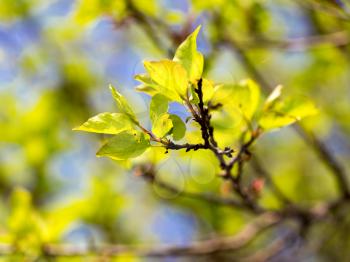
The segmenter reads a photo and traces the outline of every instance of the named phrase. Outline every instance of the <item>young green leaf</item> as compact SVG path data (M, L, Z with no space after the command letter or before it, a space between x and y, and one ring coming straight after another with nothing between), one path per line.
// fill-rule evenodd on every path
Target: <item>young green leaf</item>
M161 137L161 138L168 134L171 129L172 129L173 125L173 124L170 118L170 115L166 113L163 114L154 119L153 124L152 131L157 137Z
M123 160L136 157L142 154L150 145L149 138L143 133L139 131L134 130L132 131L128 130L119 133L114 136L98 151L96 155L100 157L105 156L117 160Z
M182 139L185 135L186 130L186 126L185 124L179 116L172 114L171 113L170 118L172 122L173 127L171 132L174 140L178 140Z
M142 84L135 87L136 91L142 92L151 96L152 96L158 93L158 91L150 86L149 86Z
M250 120L254 115L256 111L259 104L260 98L260 89L258 85L253 81L248 79L242 81L237 84L233 85L221 85L216 88L211 101L214 104L221 104L225 106L228 110L227 111L239 112L245 117L243 118Z
M294 97L290 98L280 101L275 101L272 106L268 110L263 113L259 121L259 126L265 130L269 130L283 127L289 125L306 117L311 116L317 114L318 111L314 104L309 100L303 97Z
M172 100L180 102L185 97L187 93L188 81L187 73L185 69L178 63L170 60L162 60L160 61L150 61L152 62L145 61L144 65L152 81L156 84L156 88L159 93L167 97Z
M189 101L193 104L197 104L199 103L199 99L198 95L195 90L196 87L193 85L191 85L190 88L190 94Z
M203 78L202 84L203 96L203 100L204 102L208 102L212 97L214 93L214 83L211 81L207 79Z
M168 107L169 99L163 95L159 94L157 94L153 96L150 103L150 118L152 122L152 123L163 114L167 112L168 111Z
M73 130L78 131L92 132L97 133L112 134L116 134L122 131L134 128L133 127L133 124L127 115L120 113L112 113L104 112L106 113L101 113L89 119L82 125L73 129Z
M152 96L158 93L156 84L152 81L150 77L144 74L137 74L139 75L135 75L134 79L142 83L136 87L136 90L142 92L143 92Z
M173 60L179 62L187 72L190 82L194 82L200 79L202 75L203 70L204 60L203 55L197 51L197 44L196 42L198 34L200 30L201 26L198 26L193 33L189 35L181 45L177 49Z
M115 89L111 84L109 87L111 91L113 97L116 102L118 108L120 112L125 114L129 117L132 122L137 123L138 123L135 113L134 113L129 104L123 96L118 92Z

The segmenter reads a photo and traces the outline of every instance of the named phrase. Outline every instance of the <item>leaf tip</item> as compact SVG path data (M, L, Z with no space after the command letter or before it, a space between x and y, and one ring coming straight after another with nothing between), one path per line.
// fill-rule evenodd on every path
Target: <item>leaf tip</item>
M199 35L198 34L201 29L202 25L200 23L200 26L199 24L193 32L195 35Z
M102 152L101 153L101 149L99 149L96 153L96 157L100 157L99 158L104 156Z

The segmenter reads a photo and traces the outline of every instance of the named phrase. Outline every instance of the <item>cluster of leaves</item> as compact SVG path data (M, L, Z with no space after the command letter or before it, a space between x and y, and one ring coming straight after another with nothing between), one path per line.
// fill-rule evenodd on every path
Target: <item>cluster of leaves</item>
M289 125L305 117L315 114L317 110L312 102L303 97L293 97L281 98L282 87L278 86L263 102L260 93L260 88L253 80L246 80L233 84L216 84L212 81L203 77L204 56L197 50L197 37L201 27L193 31L176 50L173 60L165 59L158 61L145 61L144 66L146 70L146 74L135 75L135 79L142 83L136 89L151 96L150 109L151 131L144 127L139 121L133 110L124 97L110 85L110 89L118 107L119 113L102 113L89 119L75 130L115 135L97 152L97 156L106 156L116 160L125 160L139 156L148 148L152 147L153 143L160 144L168 149L198 149L199 144L191 146L188 142L200 141L201 136L190 128L191 124L196 125L200 121L194 121L200 109L205 107L211 114L213 130L218 129L216 136L220 146L230 147L233 141L229 140L230 144L223 144L228 141L220 138L226 136L233 137L231 125L241 137L248 137L258 130L260 133ZM178 115L169 113L169 105L172 101L182 104L189 113L189 117L184 122ZM180 140L185 137L187 143L183 145L176 145L173 141Z

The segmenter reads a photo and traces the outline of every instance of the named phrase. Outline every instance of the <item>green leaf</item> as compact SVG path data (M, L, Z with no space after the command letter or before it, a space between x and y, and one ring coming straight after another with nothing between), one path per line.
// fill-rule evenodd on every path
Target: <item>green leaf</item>
M159 61L145 61L144 65L152 81L156 84L155 87L159 93L167 97L172 100L180 102L182 101L182 98L186 97L188 84L188 79L186 71L179 63L169 60L163 60Z
M140 86L139 84L136 88L136 91L142 92L147 94L151 96L152 96L158 93L158 91L150 86L149 86L142 84Z
M214 93L214 83L211 81L207 79L203 78L202 84L203 96L203 100L204 102L208 102L212 97Z
M152 123L160 116L168 111L168 107L169 99L163 95L159 94L157 94L152 97L150 105L150 116Z
M192 104L198 104L199 102L199 98L195 90L196 87L193 85L191 85L190 90L190 95L189 99Z
M203 70L204 60L203 55L197 51L197 44L196 42L198 34L200 30L201 26L198 26L193 33L189 35L181 45L177 49L173 60L179 62L183 67L187 71L190 82L196 82L201 78Z
M149 138L143 133L139 131L134 130L134 131L127 130L117 134L111 139L98 151L96 155L100 157L105 156L117 160L123 160L136 157L142 154L150 145Z
M136 88L137 91L143 92L152 96L158 93L157 87L156 85L151 79L148 75L142 74L137 74L139 75L135 75L134 79L142 83L143 84L138 85Z
M109 87L111 91L113 97L116 102L118 108L120 112L125 114L129 117L132 122L137 123L138 123L135 113L134 113L129 104L123 96L118 92L115 89L111 84Z
M161 137L161 138L168 134L171 129L172 129L173 125L173 123L171 119L170 120L170 115L166 113L164 113L156 118L153 122L152 131L157 137Z
M259 125L265 130L270 130L276 128L280 128L289 125L306 117L314 115L318 113L318 111L314 104L308 99L304 97L294 97L283 100L279 101L275 101L272 106L266 111L262 115L259 121Z
M173 127L171 132L174 140L178 140L182 139L185 135L186 130L186 126L185 124L179 116L172 114L171 113L170 118L172 122Z
M231 85L221 85L216 88L211 101L214 105L220 103L230 111L235 113L239 112L246 120L251 120L255 113L259 104L260 98L260 89L258 85L253 81L248 79L242 81L237 84Z
M116 134L122 131L134 128L133 127L133 124L127 115L120 113L112 113L104 112L106 113L101 113L89 119L82 125L73 129L75 131L81 131L98 133L111 134Z

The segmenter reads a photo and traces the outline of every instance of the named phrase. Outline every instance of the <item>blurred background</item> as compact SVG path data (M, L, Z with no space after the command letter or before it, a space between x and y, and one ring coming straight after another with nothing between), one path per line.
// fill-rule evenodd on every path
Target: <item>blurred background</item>
M196 240L235 234L253 217L241 211L179 196L159 189L134 175L127 163L117 163L108 159L95 157L95 153L106 137L100 135L73 132L72 128L81 124L88 118L101 112L115 112L116 108L108 90L108 84L113 84L130 100L140 120L147 124L149 98L133 90L138 84L132 76L143 71L142 60L149 59L171 58L176 48L197 25L203 25L198 38L198 48L205 56L205 76L217 82L234 82L249 77L258 82L266 94L278 84L283 84L287 94L300 94L310 97L320 109L319 115L302 123L307 130L312 130L349 173L350 167L350 61L350 3L346 0L175 0L0 0L0 244L12 244L27 256L35 258L44 243L62 243L86 246L103 243L142 244L162 243L184 245ZM332 172L307 144L289 127L270 134L259 140L254 150L262 165L268 169L275 183L285 195L302 206L308 207L336 198L339 194ZM218 168L213 155L203 152L170 152L165 159L160 159L157 154L150 153L135 161L139 163L152 162L164 180L172 182L181 190L227 194L224 183L217 176ZM300 241L280 254L278 259L289 257L297 250L301 260L336 259L349 260L350 230L349 219L345 216L343 224L323 223L315 227L311 235L318 240L317 248L305 248L306 244ZM281 205L267 187L258 199L264 206L275 207ZM175 105L170 109L185 118L187 114ZM246 172L252 176L258 171L249 166ZM270 238L259 239L255 245L261 245ZM281 228L272 234L283 234L285 229ZM14 255L9 257L21 259L19 255Z

